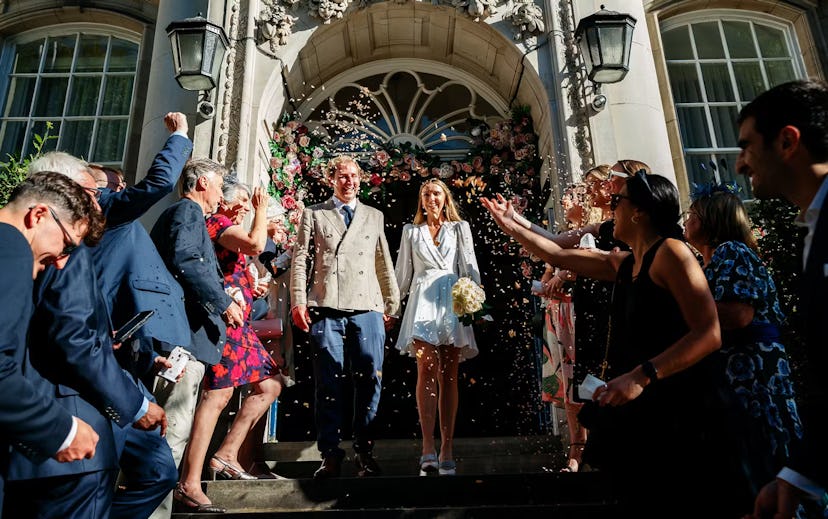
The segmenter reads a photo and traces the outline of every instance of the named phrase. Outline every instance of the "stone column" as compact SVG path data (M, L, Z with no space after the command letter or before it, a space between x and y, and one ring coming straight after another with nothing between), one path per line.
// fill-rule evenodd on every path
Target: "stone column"
M185 2L178 0L160 0L149 66L149 74L141 133L140 147L136 175L137 181L145 177L154 157L164 144L169 134L163 123L163 116L170 111L179 111L187 114L190 130L190 137L194 139L195 148L193 156L209 156L201 146L206 140L209 152L209 139L199 139L201 131L198 127L199 119L196 115L198 93L182 89L175 80L174 75L170 42L165 30L168 24L174 21L197 16L200 12L206 15L209 0L196 0ZM161 212L178 198L178 193L174 192L154 206L142 219L145 226L151 227ZM206 123L211 127L209 119Z

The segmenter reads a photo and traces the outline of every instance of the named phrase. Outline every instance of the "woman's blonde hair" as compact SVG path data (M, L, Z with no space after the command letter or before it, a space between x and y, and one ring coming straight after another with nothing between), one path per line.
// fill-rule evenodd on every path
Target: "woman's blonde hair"
M701 231L707 244L715 248L728 241L735 241L742 242L754 251L758 251L757 241L752 232L750 219L742 201L736 194L722 191L718 191L698 198L691 204L690 209L696 213L700 221Z
M594 177L600 181L605 181L609 178L611 166L606 164L602 164L592 168L586 172L582 176L582 182L586 183L590 177Z
M436 185L441 188L445 196L445 201L443 211L446 221L461 221L462 219L453 197L446 184L441 180L437 178L431 178L423 182L419 190L417 202L417 207L413 222L415 225L419 225L427 221L425 211L422 205L422 194L426 187L430 185Z
M637 160L631 159L624 159L616 161L624 170L629 176L635 175L636 172L643 169L647 174L651 174L652 172L649 166L645 163Z

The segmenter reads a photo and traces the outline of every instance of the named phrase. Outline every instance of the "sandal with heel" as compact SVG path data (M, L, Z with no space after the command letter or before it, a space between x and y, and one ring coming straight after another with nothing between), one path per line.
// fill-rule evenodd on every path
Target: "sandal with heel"
M420 457L420 476L427 476L436 473L438 470L438 458L436 452L435 453L425 454Z
M214 480L218 477L230 480L254 480L258 479L257 477L252 475L238 467L232 465L217 456L212 456L211 460L210 469L213 475ZM214 461L222 466L218 469L212 465L213 460Z
M187 513L211 513L222 514L226 513L226 509L212 504L213 503L201 503L196 500L185 492L180 483L176 487L173 493L173 497L179 507Z
M569 444L569 456L567 462L567 466L563 467L559 472L567 472L572 473L579 472L580 466L580 459L584 449L585 443L581 442L577 442ZM572 453L577 449L577 457Z

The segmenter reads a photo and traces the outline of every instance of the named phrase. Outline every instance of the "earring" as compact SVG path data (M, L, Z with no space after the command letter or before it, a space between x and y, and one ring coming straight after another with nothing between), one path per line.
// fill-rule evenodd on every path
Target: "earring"
M632 223L637 224L639 223L638 215L633 215L631 218Z

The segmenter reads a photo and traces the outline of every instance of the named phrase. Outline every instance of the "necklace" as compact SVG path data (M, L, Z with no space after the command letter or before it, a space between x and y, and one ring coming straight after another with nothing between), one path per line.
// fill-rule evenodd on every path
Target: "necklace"
M435 247L439 247L441 242L436 238L439 234L442 224L442 222L437 222L439 223L435 226L430 225L432 224L428 224L430 234L432 238L433 243Z

